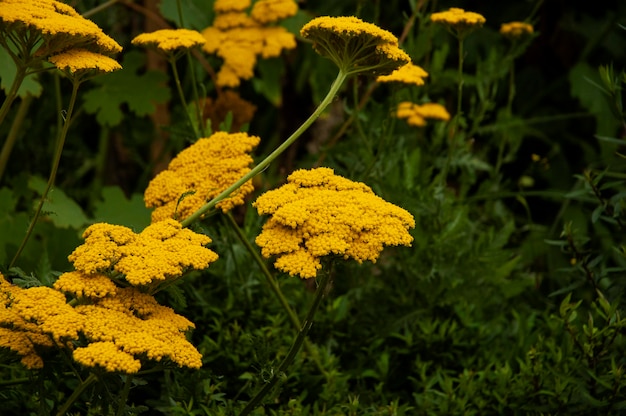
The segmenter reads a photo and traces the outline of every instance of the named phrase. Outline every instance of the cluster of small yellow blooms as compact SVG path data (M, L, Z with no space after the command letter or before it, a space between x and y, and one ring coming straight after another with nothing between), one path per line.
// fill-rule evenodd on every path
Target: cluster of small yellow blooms
M413 239L407 230L415 226L414 218L409 212L378 197L367 185L338 176L328 167L308 170L298 170L290 175L286 184L277 189L264 193L253 204L261 214L270 214L269 218L256 240L265 257L277 256L275 267L291 275L307 278L315 277L321 267L321 258L332 254L354 259L360 262L367 260L376 261L384 245L410 245Z
M433 13L431 16L431 21L444 24L450 28L456 30L459 34L475 28L480 27L487 21L481 14L466 11L460 8L451 8L448 10L443 12Z
M233 116L230 127L231 131L240 131L243 126L251 121L256 111L256 106L243 98L235 91L231 90L221 90L215 99L209 98L201 101L202 115L204 119L210 119L212 127L216 129L227 117L229 113Z
M55 65L58 69L74 73L80 71L93 70L104 73L121 69L121 65L116 61L108 56L92 52L86 49L74 48L50 57L49 61Z
M410 62L410 57L398 47L398 39L389 32L355 17L349 16L333 17L323 16L312 20L302 27L301 34L304 38L313 41L313 47L317 53L332 60L345 74L362 73L371 73L377 75L385 75Z
M410 126L422 127L426 125L426 119L436 119L446 121L450 120L450 115L446 109L442 105L435 103L416 104L409 102L401 102L398 106L396 114L397 118L405 119Z
M156 207L151 216L153 222L168 218L184 219L188 217L247 173L253 160L249 154L260 142L260 138L243 133L235 133L217 132L207 138L202 138L188 148L179 153L170 163L167 170L159 173L149 184L144 195L146 207ZM225 212L237 205L243 204L245 196L253 191L252 181L248 181L227 198L219 202L216 206Z
M500 32L503 35L510 38L518 38L527 35L531 34L535 31L532 25L524 22L509 22L501 25Z
M166 54L171 54L178 50L187 50L204 45L205 41L204 37L197 31L186 29L163 29L148 33L144 33L137 36L130 42L135 45L142 45L148 47L152 47Z
M59 291L70 294L77 298L83 298L96 299L115 294L117 290L115 283L106 275L97 273L88 274L81 271L72 271L62 274L54 284L54 288Z
M182 227L178 221L167 219L152 224L138 234L125 227L103 223L97 223L87 228L83 235L85 243L74 250L69 259L77 270L88 275L113 271L123 274L127 282L134 286L157 285L165 280L178 278L189 269L204 269L218 258L217 254L204 246L212 241L209 237ZM99 290L106 290L99 286Z
M15 33L19 38L30 39L33 45L38 38L42 41L36 54L47 56L59 53L68 49L77 48L87 49L102 54L108 54L120 52L122 48L119 44L109 37L93 22L84 18L71 7L59 1L51 0L2 0L0 10L0 33L6 34Z
M419 66L409 63L393 71L391 74L378 76L376 79L377 82L387 83L394 82L405 84L410 84L418 86L424 85L424 78L428 76L427 72Z
M254 74L254 67L259 56L263 58L278 57L283 50L293 49L296 45L295 36L282 27L278 26L268 26L297 13L298 7L294 0L257 0L247 14L246 10L251 6L250 0L225 1L218 1L214 3L215 18L213 25L201 31L206 41L203 48L207 53L215 54L223 59L223 63L217 75L217 84L221 86L235 87L240 85L241 80L251 79Z

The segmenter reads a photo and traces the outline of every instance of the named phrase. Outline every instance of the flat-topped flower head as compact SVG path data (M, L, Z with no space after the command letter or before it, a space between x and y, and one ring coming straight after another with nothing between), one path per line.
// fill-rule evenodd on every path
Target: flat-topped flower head
M185 219L250 171L249 167L253 160L249 153L260 143L260 138L243 133L217 132L207 138L202 138L188 148L179 153L170 163L167 170L159 173L149 184L144 194L144 200L147 208L155 208L152 214L152 221L155 222L167 218ZM254 190L252 181L248 181L227 198L215 205L224 212L244 203L244 198Z
M214 6L214 11L220 13L232 12L235 11L240 12L246 10L251 4L251 0L215 0Z
M367 185L338 176L328 167L308 170L298 170L290 175L286 184L259 197L253 204L260 214L266 214L270 216L256 242L261 248L264 257L276 256L275 267L284 272L304 278L314 277L322 266L321 258L331 255L355 259L360 263L366 260L375 262L385 245L410 245L413 239L407 230L415 226L414 218L409 212L378 197Z
M104 34L96 24L80 15L70 6L56 0L2 0L0 10L0 34L7 36L11 33L16 34L18 38L30 39L32 43L39 38L42 42L36 52L36 54L46 56L57 53L69 48L82 48L105 54L119 53L123 48L110 37Z
M431 21L443 24L452 30L456 35L464 35L476 28L482 27L482 26L486 21L485 17L478 13L465 11L464 9L458 8L450 8L449 10L431 14Z
M262 24L272 23L295 15L298 10L298 4L293 0L257 0L254 4L250 13L250 16L256 21Z
M420 86L424 85L424 78L430 75L425 70L418 66L411 63L409 63L393 71L391 74L378 76L376 79L377 82L386 83L397 83Z
M314 48L319 54L332 60L345 74L368 73L379 75L385 75L410 62L410 57L398 47L398 40L393 34L374 25L352 16L333 17L323 16L312 20L302 27L301 34L304 38L311 40Z
M416 104L409 102L401 102L398 106L396 114L397 118L405 119L410 126L422 127L426 125L426 119L433 119L447 121L450 119L450 115L443 105L435 103Z
M188 270L203 270L218 258L217 254L204 246L212 241L208 236L197 233L182 227L180 223L171 218L152 224L138 234L125 227L103 223L98 223L88 227L84 233L85 243L75 249L68 258L78 271L87 274L116 272L122 274L129 285L148 287L153 293L162 281L179 278ZM84 281L68 287L62 283L59 289L77 293L81 286L91 282ZM100 291L106 290L100 286ZM93 292L93 288L88 289Z
M81 77L87 75L95 75L102 73L112 72L122 68L118 62L107 56L84 49L70 49L58 54L50 57L49 61L55 65L59 69L65 72L72 77Z
M152 32L140 34L133 39L131 43L135 45L140 45L153 48L167 55L173 55L177 52L184 51L204 45L206 41L203 35L197 31L186 29L163 29Z
M528 23L522 22L510 22L508 23L503 23L500 29L500 33L505 36L512 39L519 38L524 36L534 34L534 29L532 25Z

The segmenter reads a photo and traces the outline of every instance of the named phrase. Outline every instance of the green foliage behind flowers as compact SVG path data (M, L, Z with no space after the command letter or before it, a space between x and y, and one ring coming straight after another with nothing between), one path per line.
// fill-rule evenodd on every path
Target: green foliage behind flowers
M58 72L48 63L45 48L30 56L15 56L18 44L2 41L0 143L0 395L4 414L327 415L381 415L620 414L626 410L625 344L626 202L626 112L623 105L626 74L624 50L626 5L612 0L606 9L571 3L558 9L549 1L465 5L458 2L313 2L275 1L164 1L152 12L125 2L100 4L90 0L71 4L123 46L120 71L84 79ZM355 262L340 248L368 234L368 215L353 201L332 200L333 208L323 212L315 198L299 205L307 212L278 212L296 200L282 195L270 215L282 217L274 231L285 238L272 241L281 255L295 239L325 236L333 242L315 258L322 268L305 280L282 273L275 257L265 258L256 241L271 217L259 215L253 204L262 193L284 186L293 170L316 186L321 166L331 168L338 188L363 187L415 218L414 227L404 228L411 246L381 247L375 261ZM200 271L172 236L151 233L149 251L140 257L130 249L152 220L142 197L150 182L178 153L217 132L231 142L242 136L260 136L260 144L238 168L255 191L234 208L213 209L229 190L222 182L235 144L209 166L216 179L209 199L198 194L200 187L169 195L177 214L192 200L202 207L182 220L181 238L212 240L206 247L220 257ZM421 82L377 80L376 75L336 76L338 67L315 52L316 44L300 35L300 29L319 16L353 16L384 29L385 43L402 49L419 69ZM93 259L107 265L96 271L109 292L91 296L65 292L66 307L77 311L100 310L119 326L96 334L97 318L73 339L52 324L64 319L49 311L26 307L30 293L46 293L68 283L69 255L84 243L84 229L99 222L112 224L103 244ZM187 47L164 58L130 43L142 32L185 28L204 33L229 32L229 47L213 53ZM97 366L73 356L95 341L119 347L118 356L134 360L140 371L109 370L104 352ZM159 350L157 341L169 333L166 320L179 322L175 338L202 355L202 366L182 366L173 341ZM126 255L162 280L152 285L131 284L119 265ZM306 229L317 219L333 212L332 223L341 228L348 209L359 215L359 230ZM123 338L124 313L141 327L142 342L135 345L109 338ZM11 33L10 3L0 0L0 35ZM268 47L256 30L274 34L279 56L257 48ZM250 55L255 61L240 63L254 72L242 74L223 68ZM165 262L153 273L149 253L158 250ZM11 87L21 61L26 63L22 86ZM218 75L238 77L236 89L221 85ZM123 303L110 288L129 294ZM176 188L171 180L162 184L163 192ZM415 111L413 119L401 115L401 109Z

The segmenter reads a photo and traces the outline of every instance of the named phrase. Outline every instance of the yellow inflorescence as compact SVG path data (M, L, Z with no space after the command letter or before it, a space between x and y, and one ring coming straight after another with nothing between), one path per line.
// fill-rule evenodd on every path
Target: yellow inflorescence
M92 52L85 49L71 49L61 53L50 57L49 61L55 65L58 69L68 71L74 73L81 71L91 71L103 73L110 72L121 69L121 65L116 61L108 56Z
M213 25L201 31L207 43L202 47L207 53L216 54L224 61L217 75L217 85L235 87L240 85L241 80L251 79L254 75L254 68L259 56L263 58L278 57L283 50L296 48L295 36L282 27L269 25L287 17L295 15L297 11L297 3L293 0L258 0L248 15L244 10L250 6L250 1L216 1L214 8L216 15Z
M442 105L435 103L416 104L409 102L401 102L398 106L396 114L397 118L405 119L410 126L422 127L426 125L426 119L436 119L446 121L450 120L450 115L446 109Z
M482 26L486 20L481 14L466 11L460 8L451 8L448 10L443 12L433 13L431 16L431 21L444 24L460 32Z
M410 62L409 56L398 47L398 40L393 34L373 24L365 22L355 17L349 16L333 17L323 16L312 20L302 27L301 32L302 36L313 41L313 47L319 54L333 60L341 70L347 73L372 73L378 75L385 75Z
M96 299L115 294L117 290L115 283L107 276L99 273L87 274L81 271L70 271L62 274L54 284L53 288L63 293L67 293L77 298L83 298Z
M195 47L204 45L205 39L199 32L187 29L163 29L148 33L144 33L137 36L132 40L132 44L155 48L165 53L171 53L177 50L187 50Z
M13 32L23 36L33 36L33 34L40 36L43 41L38 53L48 56L72 48L82 48L91 50L99 53L108 54L120 52L122 48L118 43L103 33L101 29L93 22L84 18L71 7L61 2L53 0L2 0L0 10L0 32Z
M428 76L427 72L419 66L409 63L395 70L390 75L382 75L377 77L375 81L384 83L395 82L406 84L410 84L419 86L424 85L424 78Z
M209 237L181 227L180 223L172 219L167 219L152 224L137 235L125 227L101 223L92 225L84 233L85 243L74 250L69 259L77 270L87 274L103 273L111 269L124 275L127 282L135 286L144 286L179 277L186 271L192 269L202 270L218 258L217 254L205 247L211 241Z
M168 169L158 174L149 184L144 195L146 206L155 208L152 214L152 221L155 222L167 218L185 219L247 173L253 160L249 154L260 142L260 138L242 133L233 133L217 132L207 138L202 138L179 154L170 162ZM237 205L243 204L245 196L253 191L252 181L248 181L229 197L219 202L216 206L225 212Z
M512 38L518 38L527 35L531 34L535 31L532 25L524 22L508 22L510 23L505 23L501 25L500 32L503 35Z
M367 260L375 262L385 245L410 245L413 239L407 230L415 225L413 217L409 212L378 197L367 185L338 176L328 167L309 170L297 170L289 176L287 184L261 195L254 204L260 214L269 214L270 217L256 241L265 257L277 256L275 266L284 272L304 278L314 277L321 267L321 258L328 255L339 255L346 259L352 258L360 262Z

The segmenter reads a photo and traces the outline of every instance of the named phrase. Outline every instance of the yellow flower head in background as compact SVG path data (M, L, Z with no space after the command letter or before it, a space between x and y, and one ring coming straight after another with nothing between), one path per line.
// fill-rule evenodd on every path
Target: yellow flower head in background
M187 50L204 45L205 39L199 32L187 29L163 29L152 32L140 34L133 39L131 43L134 45L140 45L153 48L167 55L173 55L174 52Z
M424 78L430 75L425 70L418 66L411 63L409 63L393 71L391 74L378 76L376 79L377 82L386 83L391 83L393 82L405 84L420 86L424 85Z
M243 133L233 133L217 132L207 138L202 138L188 148L179 153L170 163L167 170L159 173L149 184L144 195L146 207L155 208L152 214L152 221L156 222L166 218L174 218L182 220L188 217L213 198L233 184L250 170L249 165L254 161L249 154L260 142L260 138ZM227 198L219 202L216 206L225 212L237 205L243 204L245 196L254 190L252 181L248 181Z
M398 47L398 40L393 34L374 25L352 16L333 17L323 16L312 20L302 27L301 34L304 38L311 40L314 48L319 54L332 60L345 74L364 73L371 73L377 75L386 75L398 68L410 62L410 57Z
M510 22L508 23L504 23L501 25L500 32L503 35L510 38L519 38L523 36L532 34L534 33L534 29L532 25L524 22Z
M450 120L450 115L446 109L442 105L435 103L416 104L409 102L401 102L398 106L396 114L397 118L405 119L410 126L422 127L426 125L426 119L434 119L446 121Z
M38 38L42 40L36 54L46 56L58 53L70 48L81 48L104 54L110 54L119 52L123 49L118 43L108 36L93 22L84 18L71 7L61 2L53 0L2 0L0 7L0 38L9 36L13 39L20 38L24 40L29 39L32 46Z
M118 62L107 56L84 49L70 49L58 54L50 57L49 61L55 65L59 69L66 72L71 76L80 76L86 74L94 75L100 73L112 72L122 68Z
M431 21L434 22L443 24L454 31L458 34L461 35L465 34L474 29L482 26L487 21L481 14L466 11L460 8L450 8L449 10L431 14Z
M190 269L203 270L218 258L217 254L204 246L212 241L209 237L182 227L179 222L172 219L152 223L138 235L125 227L103 223L97 223L87 228L83 235L85 243L75 249L68 258L77 270L88 275L113 271L121 273L129 284L135 286L148 286L156 287L164 281L178 278ZM79 287L70 287L67 291L79 294ZM90 288L91 292L106 291L100 285L97 289Z
M277 57L284 50L296 48L295 36L283 27L271 25L285 18L295 15L298 10L295 0L260 0L254 3L249 13L245 11L250 5L250 1L217 1L213 5L216 13L213 25L203 30L202 34L206 41L203 50L208 53L214 54L223 59L223 63L217 75L217 84L221 86L236 87L240 85L241 81L251 79L254 75L254 70L258 57L266 58Z
M328 167L308 170L299 170L289 175L287 184L263 194L253 204L260 214L270 214L269 218L256 240L264 257L278 256L275 265L281 271L304 278L315 277L321 266L321 259L328 255L338 255L345 259L352 258L360 263L366 260L375 262L385 245L410 245L413 239L407 230L415 226L414 218L409 212L378 197L367 185L338 176Z

